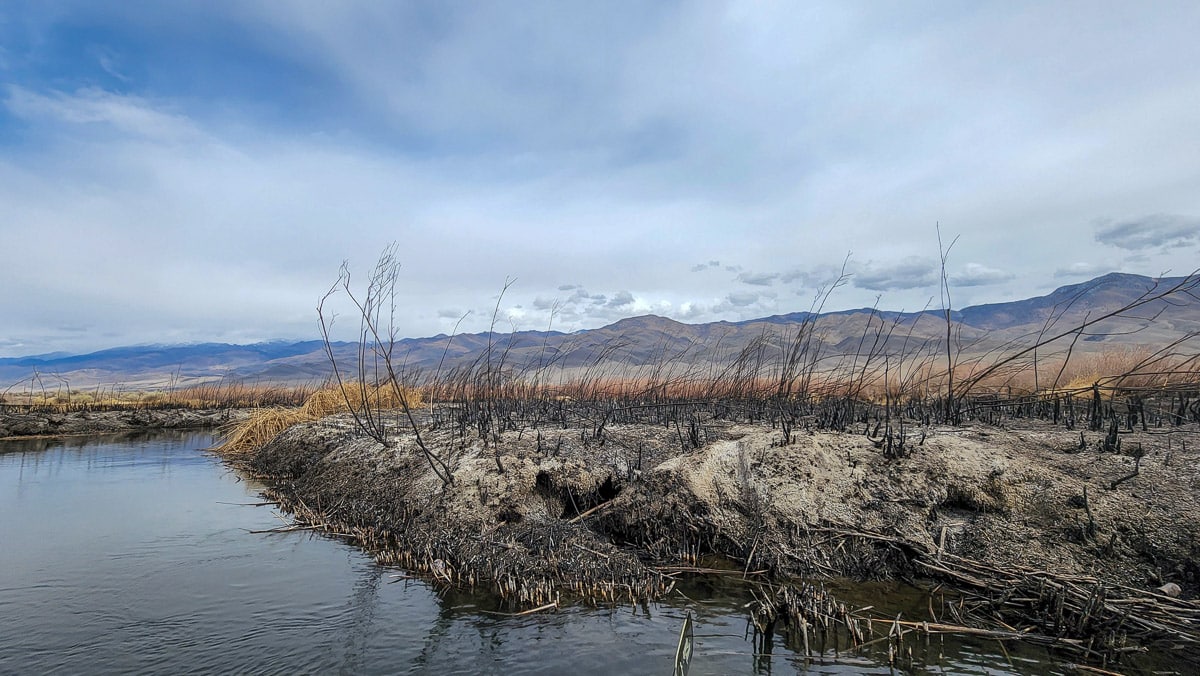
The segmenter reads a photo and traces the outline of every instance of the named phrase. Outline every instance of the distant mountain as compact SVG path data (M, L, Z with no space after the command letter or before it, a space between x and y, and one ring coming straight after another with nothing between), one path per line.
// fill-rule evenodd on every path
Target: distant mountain
M573 333L526 331L509 334L466 334L403 339L394 347L397 362L412 370L445 372L471 363L490 349L494 358L515 369L544 363L579 373L616 375L632 368L668 364L675 369L716 369L733 361L748 345L765 345L768 353L790 343L804 322L812 322L824 355L864 353L864 349L913 354L920 346L942 345L946 328L941 311L903 313L862 308L815 315L800 312L745 321L687 324L654 315L626 318L605 327ZM1065 286L1041 297L968 307L950 313L956 342L968 352L1002 349L1062 333L1128 305L1142 296L1182 284L1189 288L1167 300L1158 300L1090 328L1076 350L1092 350L1114 345L1163 345L1180 337L1200 333L1200 295L1195 278L1153 278L1115 272L1080 284ZM217 343L190 345L120 347L82 355L51 354L17 358L0 358L0 388L40 373L48 389L64 379L77 389L101 384L148 388L220 380L282 384L319 383L330 375L329 359L322 341L236 345ZM334 343L334 352L343 363L352 363L357 349L351 343Z
M33 368L73 369L103 363L117 370L160 369L186 365L188 369L206 369L264 362L308 353L324 346L319 340L296 343L273 342L244 345L209 343L190 345L155 345L118 347L82 355L59 353L17 358L0 358L0 364Z
M53 354L14 358L0 358L0 383L10 383L29 378L38 373L46 377L48 387L57 383L58 377L64 378L74 387L89 387L97 384L162 385L192 382L228 376L248 375L253 379L277 365L299 357L301 362L313 361L314 353L325 354L322 341L306 341L297 343L273 342L244 345L209 343L190 345L155 345L118 347L81 355ZM291 382L300 379L324 378L326 369L322 368L316 372L280 371L284 381Z
M1064 312L1067 316L1081 318L1090 313L1095 317L1107 310L1120 307L1157 286L1161 288L1167 288L1184 282L1187 278L1182 277L1155 279L1137 275L1120 273L1111 273L1086 282L1062 287L1047 295L1024 300L968 307L955 314L955 318L964 323L977 328L995 330L1035 324L1045 322L1054 312ZM1154 308L1160 308L1162 304L1155 304Z

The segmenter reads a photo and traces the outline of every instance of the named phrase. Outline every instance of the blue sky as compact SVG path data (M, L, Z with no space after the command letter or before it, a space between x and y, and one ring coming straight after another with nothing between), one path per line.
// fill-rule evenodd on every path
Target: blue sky
M849 256L850 283L836 292L830 306L919 309L937 295L937 232L958 240L948 263L957 305L1030 296L1111 271L1187 274L1200 262L1200 5L1193 3L579 2L41 2L0 3L0 356L87 350L122 344L314 338L317 302L345 260L362 275L393 240L402 264L398 330L411 337L448 332L466 312L460 330L484 330L505 280L516 278L502 304L501 328L542 329L574 330L604 325L625 316L654 313L685 321L737 320L805 309Z

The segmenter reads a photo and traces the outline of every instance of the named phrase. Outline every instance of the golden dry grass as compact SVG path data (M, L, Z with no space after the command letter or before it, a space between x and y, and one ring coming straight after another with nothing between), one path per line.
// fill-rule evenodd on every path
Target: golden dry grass
M315 391L303 404L302 411L309 419L317 419L347 410L346 400L342 393L336 388L331 387Z
M421 391L413 388L401 388L398 396L396 389L389 386L369 386L364 388L355 383L348 383L341 387L333 386L314 391L300 407L272 407L255 410L247 417L221 430L222 443L214 450L229 457L244 457L268 443L285 430L299 423L311 421L350 410L349 402L360 409L365 398L369 407L376 410L389 410L399 408L405 403L409 406L419 406L422 400Z
M199 409L250 408L299 405L307 399L312 391L310 386L282 386L234 383L214 383L162 389L123 389L115 386L78 390L60 386L55 389L46 389L27 381L19 386L10 387L0 395L0 404L57 412L89 410L110 410L168 408Z
M812 400L848 397L878 403L945 397L948 385L953 384L956 396L991 395L1001 397L1026 397L1040 394L1090 391L1096 382L1105 393L1135 389L1168 389L1183 383L1196 384L1200 379L1200 358L1181 356L1158 357L1150 347L1115 347L1105 351L1075 354L1065 366L1058 355L1034 359L1032 354L995 367L1002 355L959 356L948 379L944 356L924 356L906 359L875 359L869 363L851 358L832 360L806 375L798 374L783 393ZM534 384L511 381L490 389L473 382L456 386L431 386L435 401L465 401L489 399L525 399L554 401L625 400L695 401L726 398L757 399L780 395L780 377L767 369L754 376L733 378L692 373L676 376L603 376Z
M423 393L419 388L401 387L399 393L389 385L364 388L355 383L347 383L342 387L332 386L313 392L303 404L303 410L313 419L348 411L348 401L358 408L365 402L370 409L391 410L401 408L406 404L411 407L421 406L423 399Z
M1194 383L1198 375L1195 362L1159 360L1146 364L1151 352L1143 348L1121 348L1075 356L1062 371L1058 388L1053 385L1062 363L1047 359L1038 365L1038 379L1034 377L1032 363L1018 364L1000 371L986 372L987 363L966 361L955 366L952 382L963 383L987 373L972 384L972 392L1014 397L1049 391L1088 390L1098 381L1105 392L1118 388L1164 386L1173 378L1187 378ZM429 386L441 392L434 401L470 399L543 399L553 401L577 401L601 399L649 399L683 401L728 398L765 398L779 394L779 378L758 376L732 382L710 377L598 377L558 383L533 385L512 381L491 390L472 384L457 388ZM254 451L292 425L355 409L388 410L419 406L427 399L421 389L403 387L399 393L390 386L365 386L351 382L342 387L329 387L311 392L301 406L264 408L224 432L225 441L217 450L233 457ZM801 391L790 394L817 399L849 397L881 403L886 399L894 401L943 396L947 383L946 370L933 360L921 359L886 366L835 368L810 374Z
M1064 370L1065 389L1087 389L1098 383L1103 387L1115 386L1134 387L1153 387L1165 385L1169 378L1166 372L1174 369L1178 364L1151 361L1153 357L1151 349L1142 347L1127 347L1127 348L1083 355L1071 361ZM1167 360L1173 362L1178 360Z
M254 410L248 417L222 430L223 442L214 449L219 453L232 458L245 457L272 440L279 434L293 425L313 419L301 408L270 407Z

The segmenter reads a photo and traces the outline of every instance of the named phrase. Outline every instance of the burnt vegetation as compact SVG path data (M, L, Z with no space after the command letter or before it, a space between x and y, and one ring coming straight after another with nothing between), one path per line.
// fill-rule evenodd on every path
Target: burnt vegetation
M1146 449L1122 441L1135 432L1165 443L1164 469L1200 426L1200 361L1190 332L1153 347L1103 353L1079 349L1107 332L1149 327L1175 304L1196 303L1200 274L1160 282L1121 306L1080 313L1085 291L1048 309L1037 332L1017 337L962 339L945 293L940 311L903 315L870 309L854 339L833 344L821 311L845 274L818 293L803 318L736 346L661 343L649 360L622 336L602 344L542 345L535 358L515 359L516 332L496 333L503 291L497 300L485 348L468 360L443 360L432 372L409 368L397 347L395 317L398 262L389 248L357 297L347 269L320 304L322 327L329 343L332 299L345 294L356 308L360 348L350 364L329 350L343 413L336 421L283 432L243 463L272 482L271 494L305 526L350 537L387 562L425 573L440 583L485 589L521 607L554 608L564 594L596 602L641 602L669 592L680 574L735 574L759 586L755 625L768 637L787 626L808 652L811 627L846 632L849 647L873 643L872 615L840 606L823 592L786 584L792 576L925 577L951 584L958 592L922 626L887 617L888 640L898 651L910 632L959 631L1008 640L1022 635L1104 665L1152 645L1197 646L1197 605L1106 579L980 561L970 531L954 532L959 516L984 521L1010 515L1014 499L1002 466L976 482L929 475L927 496L894 496L878 486L916 476L912 459L934 435L1028 424L1079 438L1060 452L1128 459L1127 472L1104 479L1114 495L1140 480ZM801 520L781 517L782 487L821 481L787 450L824 436L848 439L841 462L873 516L854 527L821 514ZM1042 526L1098 557L1128 557L1163 581L1174 576L1195 594L1198 551L1174 548L1116 518L1099 528L1085 483L1080 507L1088 520ZM769 430L769 445L741 444L747 429ZM727 457L704 456L715 444L729 444ZM737 570L713 570L713 557L736 564ZM911 514L923 515L922 535L913 535Z
M383 407L370 393L387 388L403 417L403 430L414 434L419 448L445 484L454 481L450 465L422 441L421 429L453 429L460 447L474 440L495 448L505 432L542 437L547 430L578 428L583 445L603 447L613 426L646 425L672 430L681 452L702 447L718 422L764 424L779 431L779 445L790 445L800 430L862 433L872 439L886 456L900 458L931 425L999 424L1006 420L1045 420L1072 430L1106 431L1100 449L1119 452L1121 434L1136 429L1165 431L1200 421L1200 355L1195 351L1197 332L1186 332L1164 345L1079 357L1078 342L1103 338L1114 320L1134 321L1133 333L1149 326L1172 306L1200 302L1200 272L1153 286L1129 302L1063 326L1071 308L1086 297L1087 289L1050 309L1038 332L998 342L979 339L967 344L956 337L946 290L941 312L906 315L869 310L852 349L833 349L827 342L820 315L831 294L848 280L845 273L820 291L804 318L773 333L765 332L737 350L716 349L697 361L697 345L672 346L663 341L649 361L626 353L633 341L620 336L606 343L540 349L535 359L517 363L511 356L518 333L496 333L500 305L510 280L499 295L484 349L474 359L428 373L406 367L404 354L397 352L394 296L399 264L391 248L381 258L361 299L355 295L347 267L318 308L338 391L342 392L359 431L387 446L391 441ZM353 365L340 364L331 345L325 303L340 291L353 302L360 324L357 357ZM945 322L945 336L931 339L922 324ZM447 353L456 338L446 337ZM498 455L496 471L505 472Z

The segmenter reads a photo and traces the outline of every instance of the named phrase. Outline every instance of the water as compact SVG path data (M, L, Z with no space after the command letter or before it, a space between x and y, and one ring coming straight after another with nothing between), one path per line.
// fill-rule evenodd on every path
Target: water
M689 611L696 617L695 654L690 674L889 674L885 649L807 661L776 642L771 656L755 656L746 632L744 587L707 582L691 585L673 601L637 608L569 608L559 613L512 617L497 615L489 598L436 590L378 565L347 543L306 533L252 534L282 525L270 506L254 506L260 487L200 450L213 444L206 433L186 433L119 439L0 442L0 673L232 673L670 674L680 627ZM1060 673L1061 667L1043 654L1000 650L995 642L933 642L918 673ZM858 590L876 604L881 594L895 596L897 602L925 603L892 587Z

